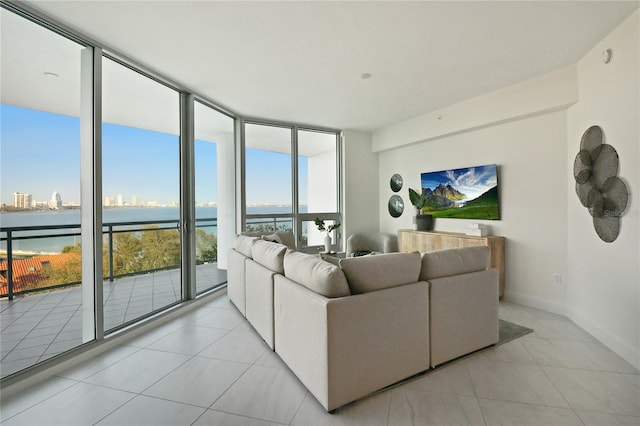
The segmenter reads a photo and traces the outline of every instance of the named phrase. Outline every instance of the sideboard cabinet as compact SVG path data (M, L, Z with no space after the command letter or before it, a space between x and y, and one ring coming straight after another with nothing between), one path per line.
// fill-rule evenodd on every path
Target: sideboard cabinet
M490 249L490 261L491 267L499 270L499 295L501 298L504 294L505 278L505 238L500 236L471 236L460 233L406 230L398 230L398 240L399 250L403 252L409 252L416 251L423 252L441 249L474 246L488 246Z

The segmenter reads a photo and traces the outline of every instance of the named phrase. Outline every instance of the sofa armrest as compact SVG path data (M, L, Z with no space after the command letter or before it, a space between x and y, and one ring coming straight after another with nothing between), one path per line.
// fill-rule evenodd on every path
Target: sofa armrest
M329 411L410 376L429 368L429 301L428 283L420 282L368 293L337 298L327 298L313 292L282 276L275 276L275 340L276 352L325 408Z
M274 283L274 278L277 274L273 271L253 260L247 259L245 266L246 280L245 284L246 292L245 304L246 308L246 318L271 349L274 349L274 317L273 313L274 301L273 289Z
M498 342L499 336L498 305L499 278L497 269L481 271L430 280L430 322L431 344L431 365L434 367L445 362Z
M246 300L245 277L245 263L248 258L234 249L230 249L228 257L227 276L227 293L230 299L244 317L246 314Z

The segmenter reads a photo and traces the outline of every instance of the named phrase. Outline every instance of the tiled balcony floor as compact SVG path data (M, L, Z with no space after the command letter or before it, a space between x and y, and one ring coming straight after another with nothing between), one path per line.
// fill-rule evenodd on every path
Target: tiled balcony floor
M0 375L3 377L82 344L82 302L81 287L72 288L34 294L18 297L12 301L5 299L0 300L0 350L1 354ZM105 281L103 289L105 330L111 329L146 314L171 304L181 299L180 274L178 269L118 279L112 282ZM198 292L226 281L226 271L217 269L217 263L196 266L196 287Z

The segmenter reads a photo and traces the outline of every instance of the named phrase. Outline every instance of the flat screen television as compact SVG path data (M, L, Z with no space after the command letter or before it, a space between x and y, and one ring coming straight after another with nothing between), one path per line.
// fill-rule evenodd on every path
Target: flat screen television
M466 219L499 220L500 216L498 189L497 165L494 164L432 172L421 173L421 192L427 196L427 204L423 212L439 218L459 218Z

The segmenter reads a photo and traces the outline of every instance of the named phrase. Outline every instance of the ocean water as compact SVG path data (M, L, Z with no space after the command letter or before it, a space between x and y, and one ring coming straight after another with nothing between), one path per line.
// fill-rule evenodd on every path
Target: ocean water
M63 247L76 244L80 241L80 234L81 212L77 209L71 210L59 210L19 212L0 212L0 228L34 226L78 225L78 228L24 232L14 232L13 237L40 235L67 234L78 234L70 236L56 236L34 239L13 239L12 246L14 253L59 253ZM112 223L146 221L179 220L179 207L160 207L158 208L111 208L103 210L103 223ZM274 214L291 212L290 207L254 207L248 209L247 214ZM196 218L217 218L217 207L196 207ZM0 244L0 252L6 252L6 241L2 240ZM202 228L209 232L216 233L218 229L214 226ZM6 236L5 232L0 232L0 238L4 239Z

